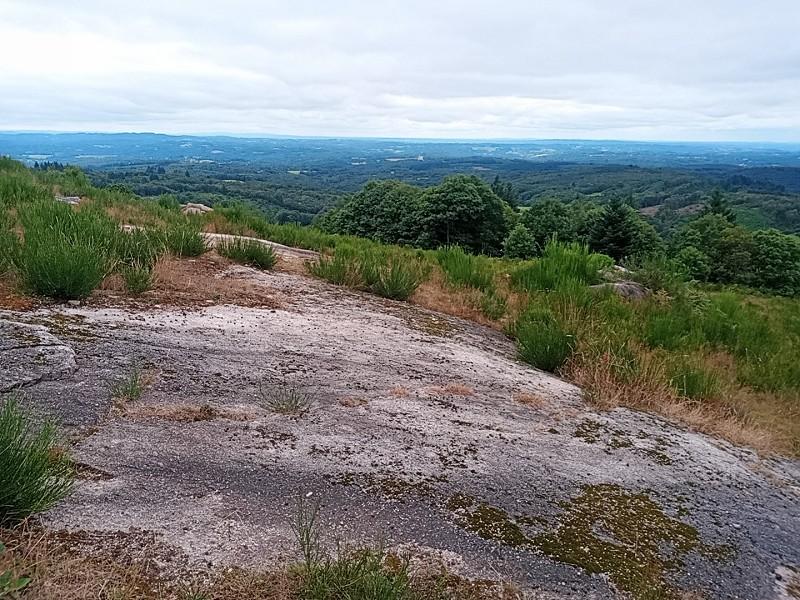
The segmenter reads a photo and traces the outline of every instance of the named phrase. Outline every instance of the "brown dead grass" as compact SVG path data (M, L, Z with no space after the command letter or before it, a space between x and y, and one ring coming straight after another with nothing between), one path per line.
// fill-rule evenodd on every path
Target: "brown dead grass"
M18 291L18 287L12 276L0 276L0 309L16 311L29 311L35 309L39 303L35 298L23 295Z
M468 320L496 329L502 329L502 324L485 316L479 308L480 304L481 292L477 290L466 288L454 288L447 284L440 269L434 268L429 279L421 284L410 298L410 303L432 310Z
M262 282L236 275L226 274L226 269L233 263L211 251L198 258L178 258L169 256L159 259L154 269L155 281L152 289L140 295L134 296L127 294L123 280L117 275L109 276L97 291L86 302L91 305L105 305L128 304L139 307L157 305L188 307L218 304L232 304L250 307L280 308L283 304L278 293L270 289Z
M534 408L542 408L548 403L543 397L537 394L526 392L522 392L514 395L513 397L516 402Z
M594 360L585 360L579 355L569 361L563 372L569 380L582 388L586 401L605 411L619 406L657 413L674 422L682 423L694 430L751 447L762 453L785 452L789 450L774 433L755 421L737 414L721 403L693 401L680 397L665 383L666 377L660 370L664 367L651 356L644 354L640 357L642 367L638 377L628 380L616 375L612 359L608 354Z
M428 388L428 392L431 394L442 395L450 395L468 397L474 395L474 390L468 386L460 383L452 383L442 386L436 386Z
M202 230L207 233L212 233L253 237L259 237L257 232L246 226L230 222L225 216L217 212L212 211L204 214L204 218L205 222Z
M195 597L210 600L298 600L304 583L301 571L289 568L266 571L245 570L239 567L201 570L189 568L187 557L178 549L159 542L154 533L134 530L127 532L51 531L39 528L23 528L13 530L0 530L0 538L7 548L0 556L0 573L8 570L13 577L28 577L32 580L21 597L36 600L188 600ZM467 580L447 572L443 566L429 565L412 573L413 597L420 600L431 598L457 598L461 600L520 600L524 595L512 585L486 580ZM386 568L391 571L393 554L388 554Z
M410 391L406 388L402 386L396 386L389 391L390 395L397 398L402 398L410 396Z
M124 413L125 417L134 420L146 420L153 419L185 423L208 421L218 419L223 419L239 421L246 421L251 417L246 412L214 407L208 404L196 404L181 403L157 405L151 404L129 406L125 407Z
M248 572L236 569L219 572L205 573L188 570L184 556L175 548L159 543L154 534L140 531L122 532L71 532L24 529L0 530L0 537L8 550L0 556L0 573L8 569L16 577L29 576L32 580L22 597L36 600L184 600L193 596L219 600L265 599L288 600L297 597L298 578L285 571L270 573Z
M339 404L344 407L353 408L363 406L369 402L366 399L357 397L345 397L338 400Z

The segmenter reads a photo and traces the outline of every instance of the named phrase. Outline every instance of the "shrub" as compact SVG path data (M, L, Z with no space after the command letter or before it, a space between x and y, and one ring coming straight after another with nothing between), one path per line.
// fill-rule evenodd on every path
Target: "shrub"
M561 367L573 353L575 346L575 337L564 330L562 326L551 312L542 310L529 310L520 317L513 327L513 334L517 341L520 358L526 362L544 371L555 372Z
M460 246L447 246L436 250L435 255L436 259L444 272L449 284L470 287L486 292L494 289L494 272L491 261L486 257L468 254Z
M69 459L59 446L59 435L56 427L50 420L37 425L32 414L21 407L18 394L14 394L5 398L0 408L0 525L15 524L33 514L46 510L68 494L72 490L73 473Z
M204 254L208 249L204 236L198 227L185 223L178 222L170 225L164 231L163 236L164 244L169 251L176 256L183 257L195 257Z
M142 371L138 365L133 365L129 373L119 379L111 385L111 396L116 400L124 402L137 402L141 397L145 388L145 383Z
M27 204L19 211L24 230L24 241L18 253L17 267L22 279L23 285L34 293L61 299L77 299L87 297L111 270L114 264L113 251L117 239L123 234L110 219L100 212L87 209L76 211L69 206L51 200Z
M265 270L269 270L273 268L278 260L278 256L272 247L265 243L259 241L239 238L234 238L221 241L217 246L217 252L221 255L229 258L239 263Z
M300 597L309 600L414 600L420 597L412 591L408 559L396 558L390 568L387 554L383 549L366 547L350 549L341 549L335 558L325 555L321 547L319 532L317 526L319 507L318 503L307 504L303 498L298 507L298 513L292 525L302 556Z
M658 254L647 257L634 259L625 266L632 271L630 278L655 292L662 291L672 294L680 293L685 286L685 279L680 265L663 254Z
M479 307L483 315L492 320L499 320L507 313L507 301L506 297L496 292L488 292L483 294L482 293L479 303Z
M537 244L533 235L524 224L518 223L511 231L503 244L503 255L508 258L515 259L528 259L534 256L537 251Z
M358 287L361 283L361 276L359 272L359 266L355 258L352 254L346 253L337 248L332 255L320 255L317 260L307 263L307 267L310 273L333 284L351 287Z

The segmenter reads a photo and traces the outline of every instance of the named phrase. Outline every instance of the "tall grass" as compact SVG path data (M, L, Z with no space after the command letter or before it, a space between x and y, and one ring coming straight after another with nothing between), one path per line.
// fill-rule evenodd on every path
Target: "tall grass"
M273 268L277 262L278 256L272 247L266 244L255 240L234 238L229 240L223 240L218 243L216 247L218 253L223 256L227 257L236 262L264 270L269 270Z
M86 297L114 267L114 251L116 240L121 234L115 224L102 213L92 210L75 211L70 206L49 200L33 202L19 207L19 215L24 231L24 242L19 250L16 265L24 286L35 294L61 299L77 299Z
M316 260L308 264L309 273L335 284L366 290L386 298L401 300L407 300L422 282L429 276L430 268L419 255L405 250L368 243L357 246L341 245L336 247L330 255L322 255Z
M447 246L436 250L435 258L445 274L448 282L452 285L470 287L486 292L492 292L495 288L494 276L495 272L493 262L488 257L469 254L458 246Z
M187 222L176 222L168 225L163 232L163 238L165 247L174 255L180 257L196 257L205 253L208 249L205 238L199 227L193 225Z
M60 440L56 426L50 421L39 422L31 413L22 407L19 395L13 394L4 399L0 405L0 525L14 524L36 513L44 511L69 494L72 488L73 474L70 461L59 445Z
M613 266L613 260L606 256L590 252L587 245L576 243L563 243L552 240L546 244L543 255L538 259L524 263L511 273L511 280L514 287L522 291L539 291L554 290L567 281L574 281L588 285L599 283L602 279L601 274L603 270Z
M551 311L531 309L521 315L512 328L512 332L517 342L519 355L521 359L542 370L550 372L556 372L563 366L573 353L577 342L574 335L566 331L563 325Z

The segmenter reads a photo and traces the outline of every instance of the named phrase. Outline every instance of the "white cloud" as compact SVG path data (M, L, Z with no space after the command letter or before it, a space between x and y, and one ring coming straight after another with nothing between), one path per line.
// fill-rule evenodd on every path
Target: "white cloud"
M800 20L800 4L794 0L721 0L657 2L653 0L557 0L436 1L260 1L196 2L0 0L0 50L5 58L0 77L0 129L204 132L445 137L595 137L629 139L747 139L800 140L800 39L795 30Z

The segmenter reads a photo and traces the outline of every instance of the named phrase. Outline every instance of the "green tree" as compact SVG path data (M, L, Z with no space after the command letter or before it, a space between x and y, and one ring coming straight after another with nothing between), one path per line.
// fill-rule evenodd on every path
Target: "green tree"
M434 248L445 245L459 245L475 253L500 254L508 229L506 214L508 205L495 194L488 185L477 177L470 175L457 175L445 178L442 183L425 191L421 199L420 222L422 229L421 241L423 246Z
M508 203L512 207L516 207L518 204L519 196L517 191L511 183L502 181L499 175L496 175L491 185L492 191L500 198Z
M703 214L716 214L723 217L732 224L736 222L736 215L730 207L721 190L717 189L712 191L706 204L703 210Z
M613 199L605 208L593 226L590 236L590 247L596 252L602 253L612 257L618 262L625 258L646 256L660 251L663 245L661 238L652 226L643 220L635 210L625 203L618 199Z
M753 285L766 290L771 290L784 295L800 295L800 237L793 235L785 234L774 229L755 231L753 235L752 262L753 268Z
M537 245L534 237L524 224L518 223L511 231L503 244L503 248L504 256L516 259L529 259L537 253Z
M533 237L537 248L537 253L541 253L548 240L553 238L563 242L575 241L577 236L574 217L567 205L560 201L552 199L546 199L535 204L521 213L520 220L525 226Z
M334 233L364 237L384 243L418 245L422 231L420 223L420 215L422 190L417 187L394 180L368 182L361 191L344 199L338 206L319 218L317 223L322 229Z

